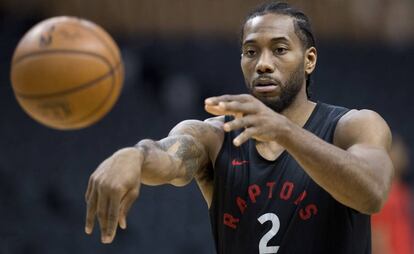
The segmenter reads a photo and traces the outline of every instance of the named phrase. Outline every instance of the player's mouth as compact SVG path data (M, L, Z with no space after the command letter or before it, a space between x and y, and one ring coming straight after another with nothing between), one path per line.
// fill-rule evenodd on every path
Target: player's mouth
M270 93L274 93L278 90L279 84L277 81L271 78L258 78L253 81L253 88L254 92L259 93L266 93L264 94Z

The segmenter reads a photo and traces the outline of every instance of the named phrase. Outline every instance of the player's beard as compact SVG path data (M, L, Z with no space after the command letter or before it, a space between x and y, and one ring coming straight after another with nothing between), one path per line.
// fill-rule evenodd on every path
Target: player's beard
M267 97L259 96L253 92L253 85L248 86L251 94L257 98L270 108L279 113L281 112L290 106L302 88L305 79L304 70L303 64L301 62L295 70L284 84L280 84L280 95L275 97Z

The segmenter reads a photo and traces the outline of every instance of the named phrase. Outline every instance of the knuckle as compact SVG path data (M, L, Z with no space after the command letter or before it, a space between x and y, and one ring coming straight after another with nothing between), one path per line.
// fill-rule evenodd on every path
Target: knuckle
M117 186L110 183L106 183L105 186L106 191L110 193L116 193L117 191Z
M97 178L94 172L90 177L89 180L89 184L87 185L92 185L96 184L97 180L96 178Z
M120 195L123 193L124 189L125 188L121 185L112 181L101 180L98 186L98 189L101 194L102 193L113 195Z
M114 183L109 186L109 189L113 194L118 195L123 194L125 191L125 189L123 185L115 183Z
M98 188L104 184L105 182L104 183L104 178L98 174L94 174L92 175L90 180L93 187Z

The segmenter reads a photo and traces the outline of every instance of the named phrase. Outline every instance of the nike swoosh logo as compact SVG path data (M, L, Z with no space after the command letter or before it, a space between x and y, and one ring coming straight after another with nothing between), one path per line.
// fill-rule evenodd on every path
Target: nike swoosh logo
M235 159L233 159L231 163L232 163L233 166L240 166L247 163L249 162L245 160L242 161L239 161Z

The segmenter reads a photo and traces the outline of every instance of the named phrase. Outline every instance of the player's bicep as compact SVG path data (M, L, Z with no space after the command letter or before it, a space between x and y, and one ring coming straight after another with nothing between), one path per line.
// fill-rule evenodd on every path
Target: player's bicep
M393 168L389 153L392 139L390 130L384 119L374 111L366 110L353 110L342 117L338 123L334 136L334 144L347 151L354 156L360 159L360 162L368 166L367 168L372 169L372 174L377 176L388 183L389 179L393 172Z
M366 183L371 191L372 196L383 204L387 195L391 184L393 172L393 165L389 155L390 148L392 139L390 130L384 119L375 112L367 110L352 111L345 115L338 123L334 138L334 144L347 151L353 157L358 159L355 160L350 158L349 162L352 167L360 169L358 172L360 179L367 179Z

